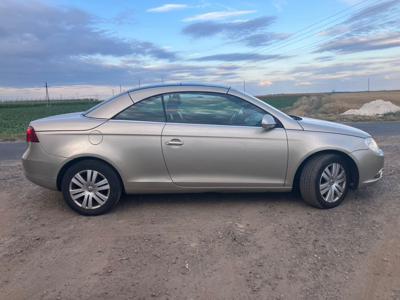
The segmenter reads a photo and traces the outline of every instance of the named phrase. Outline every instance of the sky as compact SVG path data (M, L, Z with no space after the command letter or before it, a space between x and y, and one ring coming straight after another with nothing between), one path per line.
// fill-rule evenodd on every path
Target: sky
M127 89L150 84L189 82L211 83L229 86L257 95L302 92L355 91L367 89L370 78L370 90L400 89L400 0L307 0L213 1L203 0L183 1L73 0L0 0L0 100L11 99L28 99L44 97L44 83L48 81L50 98L89 97L104 99Z

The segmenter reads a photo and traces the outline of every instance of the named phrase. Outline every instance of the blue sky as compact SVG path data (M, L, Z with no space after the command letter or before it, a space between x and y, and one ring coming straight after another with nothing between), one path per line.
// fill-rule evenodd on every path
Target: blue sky
M43 83L47 80L55 97L81 96L106 97L123 89L137 86L139 81L143 84L166 82L212 82L241 88L246 80L246 90L255 94L302 92L366 90L369 77L372 89L400 89L400 0L335 0L313 1L309 0L219 1L135 1L119 0L115 1L39 0L32 1L2 0L0 4L0 98L29 97L41 96Z

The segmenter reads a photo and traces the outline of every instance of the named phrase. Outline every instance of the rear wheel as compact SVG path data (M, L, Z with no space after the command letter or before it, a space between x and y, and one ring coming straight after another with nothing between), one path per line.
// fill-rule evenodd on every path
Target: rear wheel
M344 199L348 191L350 174L346 161L341 156L334 154L328 154L326 155L319 155L308 161L301 173L300 180L300 192L305 202L315 207L322 208L332 208L338 206Z
M61 184L62 193L67 204L74 210L83 215L99 215L108 212L119 201L121 194L121 184L118 176L114 170L109 166L102 162L94 160L85 160L76 163L69 168L64 175Z

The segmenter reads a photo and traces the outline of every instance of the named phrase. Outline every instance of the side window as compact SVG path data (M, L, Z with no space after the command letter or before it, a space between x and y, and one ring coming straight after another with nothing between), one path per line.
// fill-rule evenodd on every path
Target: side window
M129 107L114 117L114 119L121 120L147 121L150 122L165 122L165 116L162 101L162 96L156 96L141 101Z
M209 93L185 93L173 93L164 95L164 101L166 112L168 122L181 123L206 124L240 126L261 126L262 117L267 113L260 108L244 100L230 95Z

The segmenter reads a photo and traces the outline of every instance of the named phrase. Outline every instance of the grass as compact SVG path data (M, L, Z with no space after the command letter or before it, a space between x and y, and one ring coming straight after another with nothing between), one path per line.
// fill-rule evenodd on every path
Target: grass
M23 139L25 136L25 131L31 120L59 114L82 111L86 110L98 103L97 101L89 100L66 100L62 101L52 102L48 107L47 103L38 101L24 102L20 102L20 101L0 103L0 139L5 140Z

